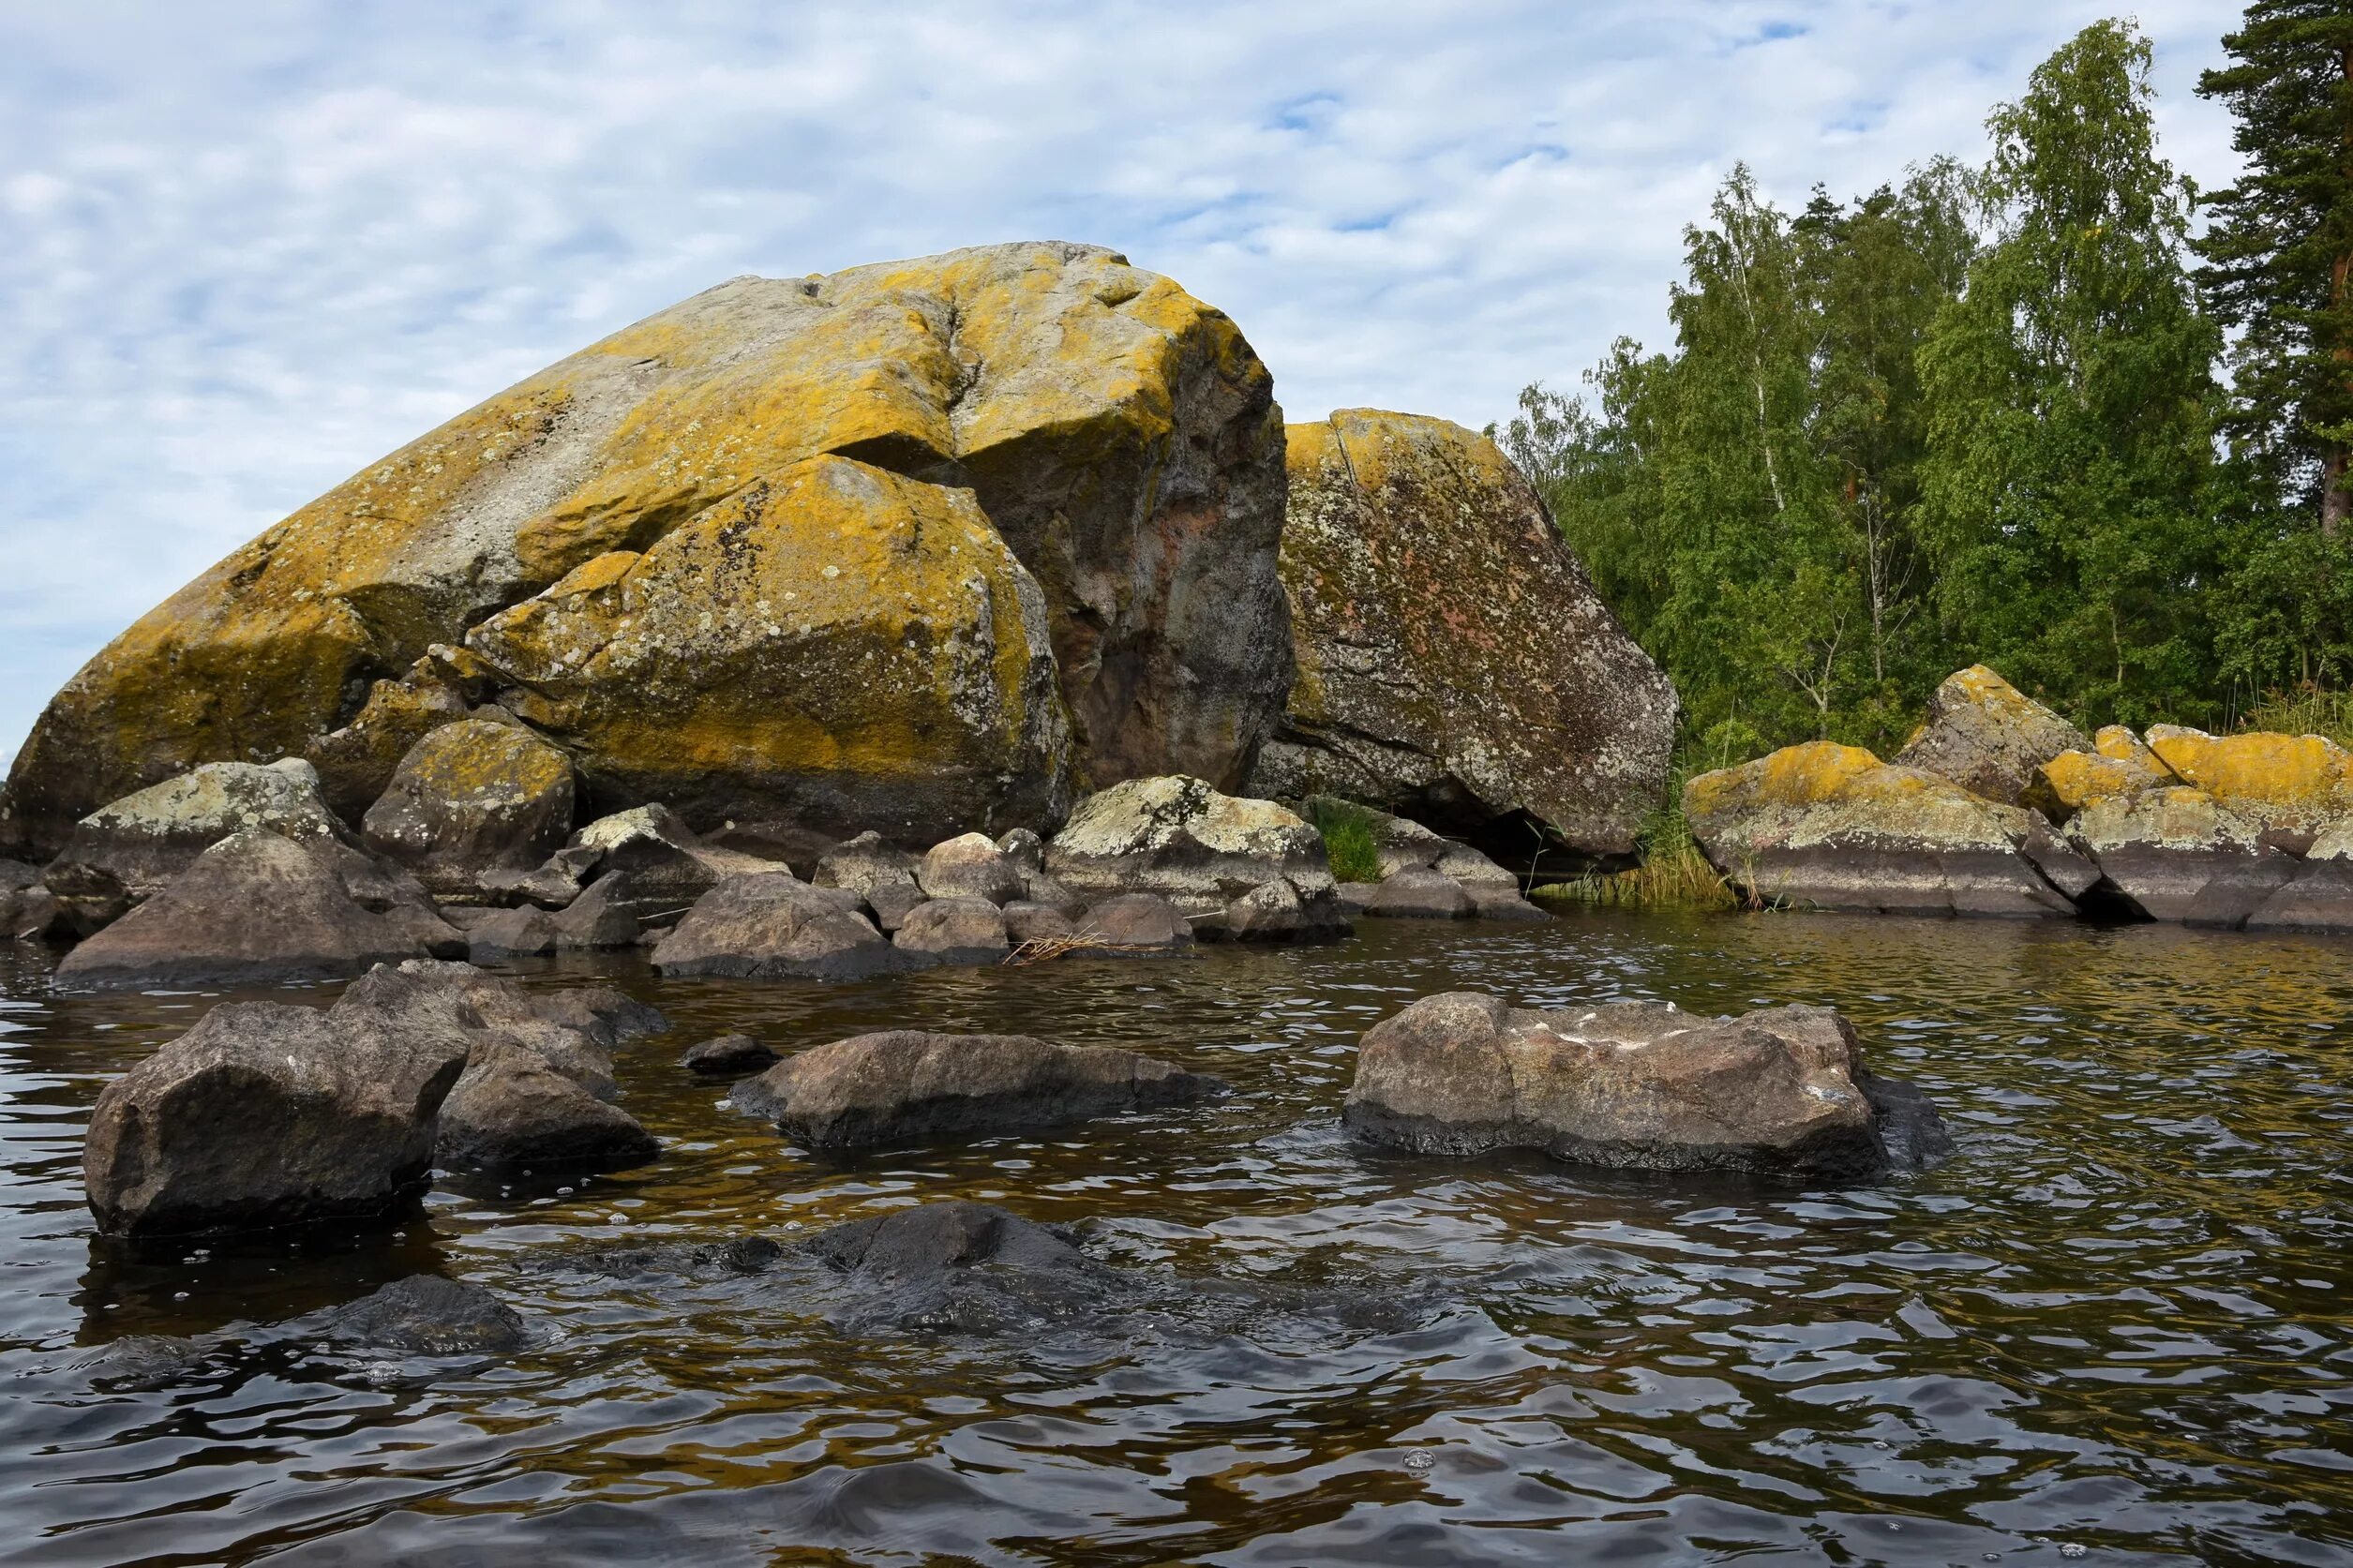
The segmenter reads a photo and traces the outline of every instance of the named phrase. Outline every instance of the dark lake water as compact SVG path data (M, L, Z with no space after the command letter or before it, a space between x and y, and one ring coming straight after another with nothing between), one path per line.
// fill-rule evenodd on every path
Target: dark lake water
M676 1033L622 1048L623 1103L667 1142L658 1164L562 1189L440 1191L407 1233L350 1250L130 1263L94 1248L77 1168L85 1113L105 1082L202 1015L211 996L56 999L24 954L0 978L0 1563L79 1564L997 1563L2353 1563L2353 948L2334 942L2060 925L1596 913L1540 928L1369 923L1353 944L1149 964L1076 962L846 988L658 981L628 963L600 966L670 1013ZM1848 1191L1584 1174L1532 1157L1458 1163L1358 1150L1336 1127L1359 1032L1417 994L1469 987L1551 1006L1638 995L1711 1010L1814 1001L1846 1009L1881 1068L1928 1088L1957 1135L1958 1156L1929 1173ZM1295 1287L1301 1309L1127 1321L995 1337L851 1337L777 1277L637 1282L547 1266L589 1244L795 1234L890 1207L954 1195L1072 1222L1106 1262ZM686 1043L738 1028L788 1050L889 1024L1136 1045L1228 1078L1239 1092L1219 1104L1028 1137L822 1164L732 1114L674 1063ZM488 1364L294 1350L240 1329L168 1387L126 1390L78 1366L118 1337L277 1322L422 1270L482 1282L527 1316L533 1347Z

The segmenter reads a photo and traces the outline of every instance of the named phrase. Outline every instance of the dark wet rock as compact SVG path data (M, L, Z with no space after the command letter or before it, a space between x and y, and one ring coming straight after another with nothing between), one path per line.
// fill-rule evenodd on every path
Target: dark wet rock
M535 993L512 979L487 973L468 963L412 961L397 966L375 969L349 988L337 1005L338 1015L366 1014L378 1027L390 1030L421 1027L457 1032L477 1048L487 1039L526 1050L595 1098L609 1100L619 1098L608 1040L600 1038L592 1017L574 1008L561 993Z
M271 984L350 977L379 962L395 962L461 942L457 933L419 909L397 915L368 910L356 901L331 860L275 833L252 831L233 835L210 848L159 893L76 948L58 964L57 981L67 988L126 989L215 984Z
M906 962L865 918L845 911L835 900L783 873L729 878L704 896L653 950L652 963L666 976L716 975L739 978L851 980L896 972Z
M83 1152L84 1188L101 1232L138 1238L237 1232L318 1223L369 1224L393 1222L414 1210L431 1159L437 1118L465 1067L470 1042L459 1032L405 1023L388 1028L365 1007L339 1004L330 1011L270 1003L223 1005L105 1089L94 1109Z
M1276 802L1223 795L1199 779L1177 776L1131 780L1083 799L1046 848L1046 870L1059 884L1083 896L1147 892L1172 900L1188 913L1208 913L1281 875L1305 889L1330 885L1331 875L1321 835L1312 826Z
M1582 1165L1667 1171L1721 1170L1816 1179L1863 1179L1883 1173L1903 1157L1934 1152L1934 1113L1915 1092L1871 1077L1847 1022L1828 1008L1787 1006L1726 1019L1689 1015L1663 1004L1617 1003L1586 1009L1519 1010L1480 993L1453 993L1423 999L1365 1034L1343 1119L1356 1137L1427 1153L1463 1154L1525 1146ZM1883 1136L1881 1102L1894 1107L1905 1125L1896 1149Z
M1276 878L1227 904L1221 925L1222 934L1230 940L1258 942L1304 942L1334 940L1351 935L1354 929L1333 887L1321 887L1307 894L1287 878Z
M135 901L150 897L191 865L203 851L238 831L263 830L301 843L334 842L345 832L322 797L316 770L301 759L288 759L265 766L233 762L209 763L114 801L81 819L49 874L52 891L71 893L60 881L97 873Z
M442 1106L435 1157L441 1167L455 1171L604 1171L645 1163L659 1155L659 1144L632 1116L592 1095L537 1052L496 1039L476 1042L465 1070Z
M706 1040L688 1049L681 1057L681 1064L696 1073L714 1076L736 1075L760 1071L777 1063L777 1053L751 1036L733 1032Z
M716 1243L672 1243L651 1246L599 1247L566 1252L546 1261L545 1266L628 1279L712 1277L726 1278L756 1277L769 1272L792 1256L782 1244L768 1236L753 1234Z
M987 1334L1034 1328L1055 1320L1088 1317L1132 1301L1138 1286L1128 1275L1086 1256L1062 1232L979 1202L952 1202L925 1204L833 1227L802 1244L802 1250L856 1287L852 1306L835 1316L850 1328L949 1331Z
M632 872L609 869L552 919L559 950L603 950L635 946L642 931L637 910L649 902Z
M2250 916L2246 924L2248 930L2353 933L2353 821L2325 834L2312 845L2293 880L2270 895Z
M1416 868L1399 872L1375 887L1366 903L1365 912L1370 917L1449 919L1469 918L1479 913L1478 903L1463 886L1441 872Z
M482 1286L427 1274L401 1279L324 1315L320 1337L330 1341L425 1354L503 1354L522 1349L527 1339L522 1317Z
M1049 904L1018 899L1005 905L1001 911L1008 941L1017 947L1027 942L1057 940L1072 936L1077 928L1073 921L1059 909Z
M1026 828L1019 828L1007 832L997 841L997 849L1025 879L1043 873L1045 850L1044 842L1037 832Z
M1483 883L1465 888L1473 902L1475 918L1487 920L1525 923L1546 923L1555 918L1526 899L1515 884L1500 886Z
M959 898L977 898L997 905L1021 896L1023 886L1022 871L985 834L968 833L936 844L924 857L917 871L917 882L929 898L942 901Z
M127 887L110 872L91 865L61 861L45 872L43 890L51 896L47 905L48 935L66 940L81 940L100 932L128 912L134 902Z
M2068 752L2090 752L2093 742L2068 720L2016 690L1992 669L1976 665L1947 677L1930 696L1926 722L1891 761L1896 766L1918 769L1947 779L1980 798L2016 806L2047 762Z
M1132 893L1107 899L1090 907L1079 923L1079 935L1115 956L1172 956L1191 950L1195 942L1184 912L1167 899L1152 893Z
M496 869L526 870L543 862L571 830L575 792L573 766L565 753L522 726L470 717L428 731L403 757L384 793L366 813L363 829L371 847L416 872L428 888L440 893L470 890L481 872Z
M738 1109L773 1120L796 1142L817 1149L847 1149L939 1138L989 1136L1202 1099L1224 1091L1221 1082L1131 1051L1065 1047L1025 1036L966 1036L893 1030L840 1040L799 1053L736 1087L730 1100Z
M1001 962L1010 952L1007 925L997 904L980 896L937 898L911 910L893 937L893 946L914 964L981 965Z
M474 877L475 890L494 906L526 905L551 912L567 908L581 893L583 886L578 874L569 864L551 858L549 861L528 871L495 869L482 872Z
M127 1335L74 1365L90 1373L94 1381L123 1392L152 1392L184 1381L215 1347L205 1339L174 1336Z
M667 1033L671 1026L668 1020L656 1007L631 996L608 982L530 993L532 1007L541 1017L578 1030L607 1049L624 1040Z
M39 885L42 879L41 869L24 861L0 857L0 892L12 892L23 890Z
M929 901L917 884L907 882L877 884L863 895L863 901L878 929L887 933L896 933L915 910Z

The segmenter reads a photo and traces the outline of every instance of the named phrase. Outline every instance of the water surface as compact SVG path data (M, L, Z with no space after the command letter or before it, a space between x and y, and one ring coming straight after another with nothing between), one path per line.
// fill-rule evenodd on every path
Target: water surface
M97 1092L218 997L55 998L32 956L0 960L0 1563L2353 1563L2353 1180L2346 1169L2353 949L2335 942L2061 925L1596 913L1537 928L1372 922L1343 947L933 974L858 988L654 979L633 962L526 972L535 985L602 971L667 1011L677 1030L620 1053L625 1105L667 1142L658 1164L574 1185L438 1190L419 1224L367 1246L133 1262L94 1246L78 1180L79 1140ZM1958 1136L1958 1156L1929 1173L1847 1191L1581 1173L1531 1156L1458 1163L1356 1149L1336 1128L1359 1032L1417 994L1470 987L1548 1007L1639 996L1712 1010L1827 1002L1854 1018L1879 1068L1928 1088ZM905 1203L954 1196L1083 1226L1087 1249L1118 1264L1292 1286L1306 1310L1067 1325L1000 1338L847 1336L777 1279L622 1281L548 1265L591 1245L793 1234ZM1035 1136L824 1163L718 1108L719 1090L674 1066L685 1044L739 1028L787 1051L881 1025L1015 1032L1147 1049L1235 1083L1227 1101ZM299 1350L236 1325L280 1321L423 1269L484 1283L526 1314L532 1348L488 1364ZM215 1351L166 1387L129 1389L80 1365L123 1336L226 1331Z

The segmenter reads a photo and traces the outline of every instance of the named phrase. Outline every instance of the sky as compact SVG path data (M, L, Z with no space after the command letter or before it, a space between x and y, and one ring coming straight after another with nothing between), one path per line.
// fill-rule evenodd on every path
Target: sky
M1054 238L1110 245L1232 314L1269 366L1291 418L1367 404L1486 425L1532 380L1569 388L1620 334L1663 348L1685 227L1740 160L1782 204L1869 190L1933 155L1980 156L1985 114L2070 34L2117 7L2071 0L1561 0L1535 3L952 4L430 0L0 0L0 756L12 753L52 693L116 632L230 549L362 467L514 381L661 306L740 273L790 276L1002 240ZM2166 156L2204 185L2235 172L2226 116L2190 90L2239 11L2231 0L2144 0Z

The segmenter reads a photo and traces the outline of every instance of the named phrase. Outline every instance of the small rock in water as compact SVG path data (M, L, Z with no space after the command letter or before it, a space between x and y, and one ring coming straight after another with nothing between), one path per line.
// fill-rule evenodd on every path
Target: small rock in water
M697 1073L715 1076L757 1071L773 1065L778 1059L777 1053L762 1042L745 1034L732 1033L713 1038L690 1048L681 1058L682 1065Z

